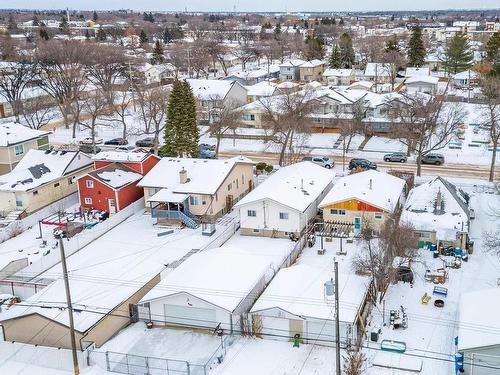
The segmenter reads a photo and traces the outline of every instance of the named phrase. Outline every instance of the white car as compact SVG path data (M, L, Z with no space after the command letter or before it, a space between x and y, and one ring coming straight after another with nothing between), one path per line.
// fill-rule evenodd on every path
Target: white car
M80 144L86 144L91 145L93 144L92 139L92 137L88 137L83 139L80 141ZM94 144L96 145L104 143L102 138L95 137L94 140Z
M133 152L136 148L135 146L131 145L126 145L124 146L119 146L115 148L116 151L127 152Z

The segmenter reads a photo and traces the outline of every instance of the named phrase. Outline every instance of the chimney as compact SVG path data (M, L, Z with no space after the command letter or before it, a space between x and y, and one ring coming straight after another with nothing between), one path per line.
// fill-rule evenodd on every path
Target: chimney
M440 190L437 191L434 210L434 214L439 215L444 214L444 202L442 198L442 194Z
M369 189L372 190L373 184L372 179L370 179L369 182Z
M187 171L186 171L183 166L182 168L179 172L179 180L181 184L185 184L188 180L187 175Z

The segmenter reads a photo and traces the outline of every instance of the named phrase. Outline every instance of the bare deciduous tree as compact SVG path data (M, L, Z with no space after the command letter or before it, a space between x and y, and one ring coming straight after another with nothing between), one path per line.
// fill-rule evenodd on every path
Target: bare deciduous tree
M391 118L394 134L404 144L408 147L408 151L416 154L417 160L417 176L421 175L422 158L429 153L442 149L452 141L460 125L464 123L465 113L462 106L456 103L449 103L445 104L442 97L434 97L424 94L418 93L411 95L404 95L402 101L398 101L394 100L389 103L389 117Z
M0 96L4 97L11 106L16 119L19 123L20 116L23 110L23 94L35 76L35 70L33 65L31 62L24 60L16 61L10 63L8 68L4 69L0 73Z
M53 103L48 103L44 98L40 97L36 97L28 101L25 105L24 103L22 114L25 125L33 129L39 129L48 124L56 115L53 109Z
M209 126L209 132L211 136L216 138L216 154L218 155L221 140L225 134L236 129L239 125L241 119L242 113L240 109L241 103L229 101L224 102L221 98L212 98L209 100L223 104L218 108L213 108L212 119Z
M298 92L290 92L277 96L263 98L259 99L259 103L263 111L263 120L268 135L272 142L280 147L279 165L282 166L292 161L292 157L296 152L295 148L297 139L303 139L303 134L308 133L310 130L308 115L312 112L312 101L314 94L312 90L303 90Z
M80 121L79 124L90 131L92 141L92 145L95 145L96 130L97 126L107 125L103 122L98 121L106 116L110 114L109 103L103 92L98 90L93 94L91 95L82 102L81 107L84 112L88 117L88 120L84 121Z
M486 107L484 111L483 122L488 129L489 136L493 147L489 175L489 181L494 181L495 173L495 168L497 152L500 142L500 78L496 77L485 77L482 82L483 92L486 98Z
M346 375L361 375L365 364L366 358L364 354L363 354L361 350L348 350L346 355L342 357L344 362L343 367L343 373Z

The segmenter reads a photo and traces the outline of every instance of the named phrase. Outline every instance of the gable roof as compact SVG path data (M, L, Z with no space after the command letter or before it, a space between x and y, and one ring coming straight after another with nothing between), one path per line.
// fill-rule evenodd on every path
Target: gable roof
M186 82L188 82L193 92L193 95L199 99L204 100L211 100L219 98L224 99L227 95L234 85L238 85L244 88L238 81L224 80L195 79L187 79Z
M300 68L311 68L318 67L322 65L325 65L325 62L321 60L316 59L312 59L314 60L307 61L300 65Z
M354 69L338 69L328 68L330 69L326 69L323 74L324 77L348 77L352 75L354 75Z
M15 122L10 122L8 123L0 124L0 147L6 147L14 145L25 142L30 140L37 139L43 136L51 134L50 132L32 129Z
M279 65L281 67L298 67L305 63L306 63L306 61L299 59L291 59Z
M340 178L321 202L319 207L325 207L337 203L355 199L377 207L388 212L393 212L403 191L405 184L404 180L386 173L372 170L365 171L353 174Z
M38 187L47 183L58 179L68 174L92 165L92 161L89 156L78 151L52 151L34 150L32 149L26 154L11 172L0 176L0 190L7 191L27 191Z
M154 157L160 159L159 157L153 154L144 152L131 152L109 151L101 151L92 157L92 160L97 161L104 161L117 162L128 163L126 162L135 163L139 163L144 161L150 157Z
M87 174L92 177L106 185L114 189L118 189L129 184L140 180L143 176L139 173L133 170L125 165L121 163L113 163L101 168L100 168Z
M320 195L328 186L332 181L334 173L333 171L307 161L289 165L279 169L237 203L235 206L240 206L262 200L269 199L301 212L304 212Z
M172 158L166 157L161 159L143 178L137 185L143 187L152 187L169 189L174 193L215 194L229 174L237 164L255 164L249 159L241 156L228 159L206 159L184 158ZM187 173L188 182L180 184L179 172L184 169Z
M364 74L366 76L372 76L385 77L390 76L390 72L394 64L390 63L368 63L365 69Z

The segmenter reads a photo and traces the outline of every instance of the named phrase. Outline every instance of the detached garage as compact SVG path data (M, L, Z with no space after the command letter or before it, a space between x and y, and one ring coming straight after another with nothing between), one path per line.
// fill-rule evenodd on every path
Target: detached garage
M139 316L141 320L150 321L157 325L178 326L210 330L219 327L231 332L240 330L240 315L247 312L275 273L274 259L270 256L255 255L236 248L227 246L220 248L208 250L194 254L162 278L161 282L150 291L139 303Z
M299 334L303 342L324 345L333 345L336 336L334 320L335 312L333 300L327 299L324 294L324 283L330 280L333 276L331 266L326 264L324 268L320 268L305 264L299 264L280 270L273 280L251 309L252 326L254 334L267 338L282 340L291 340L295 334ZM352 274L339 274L340 298L340 330L341 342L345 345L357 338L358 332L357 326L358 320L362 315L369 286L369 279Z

